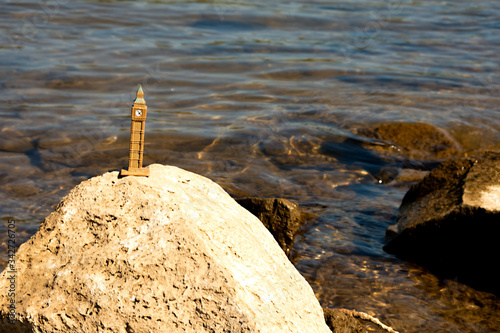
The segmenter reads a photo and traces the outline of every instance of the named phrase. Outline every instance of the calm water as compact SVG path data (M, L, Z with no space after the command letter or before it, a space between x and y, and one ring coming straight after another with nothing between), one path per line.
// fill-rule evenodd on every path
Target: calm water
M128 165L129 111L138 83L144 86L148 108L145 162L175 165L211 178L235 196L282 196L299 202L306 211L315 214L296 241L291 258L311 284L323 306L350 308L370 313L401 332L500 332L500 298L453 281L441 280L421 268L393 257L382 250L385 228L394 222L400 201L410 184L380 183L377 171L389 162L374 147L381 143L357 135L358 130L376 123L398 121L430 123L448 131L467 152L500 147L500 56L500 3L492 1L304 1L253 1L243 0L185 1L0 1L0 220L16 219L18 240L26 240L69 190L84 179ZM3 248L0 258L5 259L6 226L3 222L0 231Z

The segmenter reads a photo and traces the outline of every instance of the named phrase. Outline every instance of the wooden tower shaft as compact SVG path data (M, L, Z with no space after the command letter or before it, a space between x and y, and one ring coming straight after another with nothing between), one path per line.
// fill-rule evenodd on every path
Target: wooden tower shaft
M144 139L145 127L145 122L141 121L131 121L131 133L129 159L129 169L137 169L142 168L143 160Z

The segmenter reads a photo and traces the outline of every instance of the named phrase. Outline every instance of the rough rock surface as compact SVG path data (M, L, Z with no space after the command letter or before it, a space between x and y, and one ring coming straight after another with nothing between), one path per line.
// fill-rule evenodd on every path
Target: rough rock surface
M253 214L258 217L264 225L271 233L283 250L288 255L293 245L295 234L297 233L304 222L304 215L300 210L298 204L282 198L244 198L242 199L236 199L237 202Z
M498 240L500 233L500 152L488 152L479 156L447 161L432 171L419 183L413 186L404 197L396 224L388 227L386 251L408 258L428 267L433 271L441 275L458 280L495 293L500 293L496 264L500 251Z
M356 319L336 309L324 308L324 314L325 320L327 324L332 331L332 333L363 333L364 331L362 324Z
M10 300L6 292L0 294L0 332L280 332L330 332L324 320L323 312L310 287L289 261L269 232L256 217L240 206L216 184L205 178L178 168L151 164L151 177L118 177L118 172L110 172L83 182L72 190L61 202L53 213L46 218L35 235L19 248L16 257L16 322L12 326L7 319ZM0 276L0 290L8 290L10 273L6 269Z

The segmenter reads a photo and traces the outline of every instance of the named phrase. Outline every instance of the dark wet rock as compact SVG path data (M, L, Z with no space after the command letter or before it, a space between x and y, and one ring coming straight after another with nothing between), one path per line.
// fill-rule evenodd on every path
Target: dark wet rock
M393 183L402 184L412 183L420 181L429 173L428 171L409 169L402 169L397 175L395 179L394 178Z
M411 159L426 160L442 160L462 154L462 149L459 143L446 131L428 124L422 123L381 123L372 127L360 129L357 134L388 142L395 144L391 149ZM387 148L381 144L380 149Z
M498 236L500 232L500 152L489 152L478 156L446 161L432 171L419 183L413 186L404 197L396 224L387 228L387 243L384 249L401 257L409 259L427 267L437 274L446 278L452 278L472 285L478 288L500 294L500 289L495 262L499 255Z
M360 333L364 332L363 327L360 322L356 319L336 309L327 308L323 308L326 323L333 333Z
M380 183L396 184L403 185L420 181L427 175L429 171L402 168L395 166L388 166L380 169L376 176Z
M293 245L294 237L304 222L304 215L299 208L298 204L282 198L244 198L236 200L239 204L256 216L261 220L265 227L269 230L285 253L288 255Z
M397 176L401 170L401 169L395 166L388 166L380 169L375 176L379 181L379 183L389 183L393 181Z

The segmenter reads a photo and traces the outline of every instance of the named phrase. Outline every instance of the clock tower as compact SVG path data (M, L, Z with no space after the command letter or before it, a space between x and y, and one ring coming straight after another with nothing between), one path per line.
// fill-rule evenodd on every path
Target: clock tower
M142 176L149 177L149 167L142 168L143 158L145 125L145 123L147 112L147 106L144 97L144 93L140 85L131 110L131 128L130 141L129 164L128 170L122 169L121 172L121 176Z

